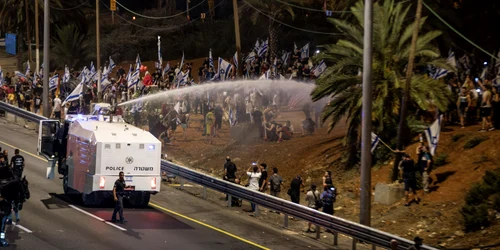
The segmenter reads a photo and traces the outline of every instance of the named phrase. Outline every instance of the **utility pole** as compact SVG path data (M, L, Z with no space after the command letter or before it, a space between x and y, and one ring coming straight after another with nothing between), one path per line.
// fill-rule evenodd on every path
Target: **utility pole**
M187 17L188 21L190 21L189 8L189 1L191 0L186 0L187 12Z
M409 54L408 65L406 71L405 87L404 88L403 99L401 107L401 111L399 124L397 136L397 149L402 151L403 141L403 136L406 125L406 121L409 97L410 88L412 77L414 65L415 53L419 30L420 26L420 22L422 10L422 0L418 0L417 5L416 16L413 31ZM394 162L392 179L394 180L397 179L397 172L398 165L401 159L401 154L396 154L396 158Z
M99 0L96 0L96 48L97 46L96 58L97 64L96 62L97 70L97 88L98 102L102 102L101 83L101 75L100 56L100 43L99 14Z
M39 46L39 6L39 0L35 0L35 33L36 39L35 37L36 43L36 65L35 72L39 72L38 71L40 67L40 63Z
M237 0L233 0L233 11L234 19L236 44L238 71L237 78L241 79L243 74L243 69L241 53L241 42L240 35L239 18L239 14L238 9Z
M360 186L361 190L360 199L360 223L366 226L371 226L371 177L372 157L371 152L372 108L372 48L373 16L373 0L365 0L364 21L364 41L363 58L362 109L362 122L361 153L361 181Z
M44 45L43 50L44 54L43 61L44 66L43 71L43 96L42 100L43 108L43 115L48 118L49 118L51 111L49 104L49 86L50 54L50 3L49 5L50 0L44 0Z
M30 27L29 16L29 12L28 7L29 9L28 0L24 0L25 9L26 17L26 31L27 35L26 39L28 44L28 62L29 64L32 60L31 49L31 36Z

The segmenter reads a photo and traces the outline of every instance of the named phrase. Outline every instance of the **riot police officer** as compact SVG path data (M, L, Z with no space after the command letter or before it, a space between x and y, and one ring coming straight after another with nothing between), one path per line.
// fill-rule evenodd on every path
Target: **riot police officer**
M120 219L120 223L123 223L128 222L124 219L123 214L123 200L125 193L125 189L129 187L126 184L124 178L124 172L119 172L119 179L116 180L113 189L113 193L114 201L116 202L111 221L116 223L116 215L118 212Z

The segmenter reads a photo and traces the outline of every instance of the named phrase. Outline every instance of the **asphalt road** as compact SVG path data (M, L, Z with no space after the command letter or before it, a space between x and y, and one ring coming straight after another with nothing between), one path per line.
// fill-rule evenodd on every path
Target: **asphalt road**
M35 157L21 152L27 161L24 173L27 177L32 197L24 204L19 225L8 226L6 236L11 245L11 249L181 249L185 250L196 249L260 249L255 246L180 217L170 215L154 209L127 209L125 215L128 222L124 225L105 222L111 218L112 208L85 208L62 194L62 180L58 179L50 180L45 178L46 163ZM28 130L12 124L6 124L4 120L0 120L0 146L9 151L9 158L13 156L14 146L32 153L36 152L36 138L33 130Z

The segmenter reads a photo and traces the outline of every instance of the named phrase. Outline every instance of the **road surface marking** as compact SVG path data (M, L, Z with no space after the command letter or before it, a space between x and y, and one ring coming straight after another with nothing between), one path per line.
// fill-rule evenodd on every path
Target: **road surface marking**
M33 157L41 160L45 162L48 162L47 159L41 157L37 155L33 154L29 152L14 146L8 143L1 141L0 142L0 143L9 147L13 149L19 149L20 151L20 152L24 153Z
M12 224L19 228L27 233L31 233L29 234L33 233L32 231L21 225L16 223L17 222L12 222Z
M154 203L150 202L149 206L177 216L193 222L209 228L216 231L236 239L244 242L261 249L266 250L270 250L270 249L253 242L243 238L235 235L223 230L210 225L192 218L173 211L163 207Z
M107 221L105 221L105 223L118 229L122 231L126 231L128 230L115 224L111 222Z
M156 204L150 202L149 205L155 208L163 211L180 217L204 226L216 231L224 234L244 242L264 250L268 250L270 249L245 239L235 235L223 230L189 217L173 211ZM76 210L88 215L102 222L108 222L103 219L72 205L68 205ZM43 158L31 153L24 150L20 149L20 151L45 162L47 162L47 160ZM111 223L105 223L113 226L122 231L127 231L127 229L123 228ZM0 141L3 144L14 149L18 147L16 147L10 144Z
M102 222L106 221L105 220L95 215L93 215L93 214L83 210L84 209L81 209L73 205L70 205L68 206L80 212L85 214L98 220Z
M91 213L84 210L73 205L69 205L69 207L70 207L93 218L100 221L105 223L118 229L122 231L126 231L128 230L124 228L116 225L101 218Z

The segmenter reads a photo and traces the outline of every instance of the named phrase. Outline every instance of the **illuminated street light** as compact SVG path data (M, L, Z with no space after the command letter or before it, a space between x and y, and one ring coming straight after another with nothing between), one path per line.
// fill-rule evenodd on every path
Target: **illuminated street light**
M134 16L131 18L134 20L137 18Z

